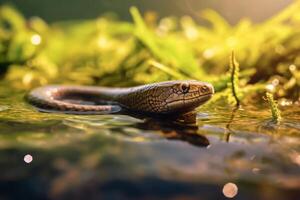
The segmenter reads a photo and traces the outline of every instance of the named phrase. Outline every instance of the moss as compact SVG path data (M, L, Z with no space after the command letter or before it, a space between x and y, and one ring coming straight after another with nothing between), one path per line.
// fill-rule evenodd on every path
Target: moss
M245 18L233 26L213 10L207 10L202 13L201 17L209 23L205 26L197 23L188 15L180 18L170 17L153 20L152 14L146 13L144 19L136 7L129 9L133 19L133 23L119 20L111 15L107 15L91 20L81 20L69 22L57 22L53 24L48 24L39 18L26 19L14 8L7 6L1 6L0 11L0 71L5 79L12 82L13 86L26 89L45 84L54 83L68 83L119 86L129 86L173 79L194 79L211 82L220 96L229 96L227 86L231 84L231 92L237 105L240 104L243 97L248 94L243 92L243 88L260 86L275 78L280 80L275 95L297 101L299 97L297 68L300 64L300 59L296 57L300 51L300 30L294 27L300 26L300 1L296 1L275 16L259 24L255 24ZM237 66L233 54L231 58L231 74L226 73L228 66L228 54L234 48L241 67ZM292 73L289 69L291 65L296 67Z

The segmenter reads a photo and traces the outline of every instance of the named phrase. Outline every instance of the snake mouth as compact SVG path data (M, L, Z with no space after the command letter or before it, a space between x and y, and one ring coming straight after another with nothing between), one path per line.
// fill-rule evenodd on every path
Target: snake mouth
M203 103L210 99L213 95L215 93L209 93L199 96L191 98L185 99L183 100L186 102L192 101L200 103Z
M169 104L178 102L182 101L184 102L188 102L190 101L202 103L208 100L212 97L214 93L210 93L203 95L190 98L182 98L167 102L169 103Z
M210 99L213 95L213 93L210 93L200 96L199 100L201 100L199 102L203 103Z
M167 113L171 113L176 112L180 113L183 112L187 112L193 110L206 102L213 96L213 93L208 93L203 95L190 98L184 98L178 99L168 103L167 107L168 107Z

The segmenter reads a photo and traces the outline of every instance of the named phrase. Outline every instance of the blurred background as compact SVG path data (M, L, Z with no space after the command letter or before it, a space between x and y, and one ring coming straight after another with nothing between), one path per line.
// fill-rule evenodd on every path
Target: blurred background
M73 19L94 18L106 12L112 11L118 14L119 18L128 20L130 19L129 8L134 5L139 8L142 13L148 10L152 10L158 13L162 17L173 15L177 16L190 15L197 19L198 11L207 8L211 8L217 11L226 19L231 23L236 24L240 18L248 17L257 22L261 21L273 15L292 2L292 0L213 0L171 0L96 0L75 0L69 1L53 0L49 1L33 0L17 0L5 1L1 0L0 3L9 3L16 6L26 17L34 16L38 16L49 22Z

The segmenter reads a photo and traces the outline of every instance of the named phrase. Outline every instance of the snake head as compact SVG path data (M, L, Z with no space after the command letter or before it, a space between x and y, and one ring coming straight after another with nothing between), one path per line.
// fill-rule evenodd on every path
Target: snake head
M201 105L211 98L214 92L214 89L212 85L208 83L191 80L185 81L170 81L155 83L147 85L135 87L130 89L129 91L125 90L125 95L121 94L117 100L123 107L136 111L144 113L163 114L177 114L186 113L193 110L197 107Z
M187 81L180 81L172 82L172 86L170 86L170 95L167 96L165 100L166 104L166 108L165 112L169 113L173 113L188 112L193 110L197 107L203 104L211 98L214 93L214 87L209 83L191 80Z

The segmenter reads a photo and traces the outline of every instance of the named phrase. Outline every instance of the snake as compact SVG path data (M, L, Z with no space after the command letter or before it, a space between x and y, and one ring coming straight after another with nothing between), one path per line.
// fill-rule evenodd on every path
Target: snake
M214 87L210 83L193 80L178 80L176 81L167 81L131 87L116 88L112 87L90 86L64 85L48 85L39 87L32 90L26 95L26 98L31 105L35 106L38 110L46 112L60 112L74 114L97 114L116 113L123 109L135 112L149 114L157 114L161 115L168 114L177 114L190 112L210 99L214 93Z

